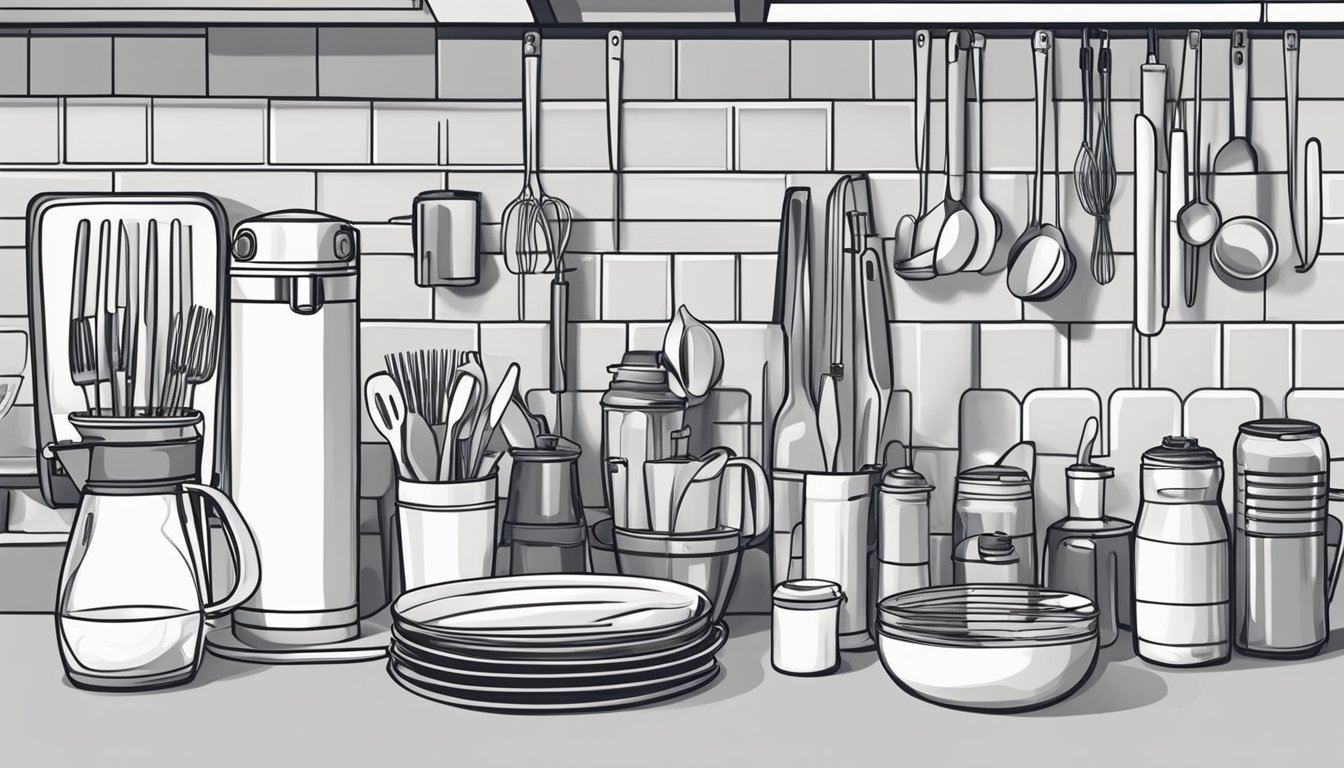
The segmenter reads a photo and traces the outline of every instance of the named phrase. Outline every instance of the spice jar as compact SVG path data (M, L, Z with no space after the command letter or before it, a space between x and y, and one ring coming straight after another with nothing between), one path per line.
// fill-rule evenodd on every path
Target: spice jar
M772 666L778 671L791 675L812 676L829 674L838 668L839 605L846 598L836 582L817 579L798 579L781 583L773 593L772 628Z

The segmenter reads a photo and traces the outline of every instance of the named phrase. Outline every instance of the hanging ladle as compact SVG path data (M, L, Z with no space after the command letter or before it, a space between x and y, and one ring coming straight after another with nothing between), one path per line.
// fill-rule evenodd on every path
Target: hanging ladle
M1049 51L1052 45L1052 33L1039 29L1034 35L1036 90L1035 150L1036 156L1035 181L1033 186L1031 215L1027 226L1010 249L1007 278L1008 287L1013 294L1024 301L1044 301L1058 295L1070 281L1076 268L1076 261L1068 246L1064 233L1055 225L1043 222L1043 197L1045 150L1045 126L1049 79Z
M967 77L966 56L969 50L968 34L952 30L947 39L947 173L944 199L930 212L921 226L932 226L933 222L941 221L933 257L934 269L940 276L962 271L974 255L978 234L975 218L963 202L966 186L965 160L966 86Z

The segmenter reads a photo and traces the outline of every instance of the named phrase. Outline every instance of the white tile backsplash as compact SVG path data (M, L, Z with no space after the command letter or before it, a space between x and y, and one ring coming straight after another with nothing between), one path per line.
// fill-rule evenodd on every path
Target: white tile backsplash
M1318 388L1334 387L1344 388L1344 344L1344 324L1303 324L1295 327L1294 350L1294 376L1293 383L1295 387Z
M985 323L980 326L980 382L982 387L1008 389L1021 398L1034 389L1065 387L1068 382L1068 343L1067 326L1042 323Z
M70 99L66 101L65 118L65 161L69 163L140 164L148 162L148 144L150 104L149 99Z
M271 106L270 162L279 165L341 165L370 163L372 130L371 105L367 102L276 101Z
M623 217L634 220L778 220L785 191L785 177L780 174L726 174L629 173L625 175L623 187ZM820 203L816 199L818 192L814 190L813 205L825 205L824 191Z
M155 164L260 164L265 162L267 154L267 109L265 100L155 99L153 106L153 136L152 159Z
M539 158L542 170L611 170L606 133L606 110L603 102L553 102L542 104L539 119Z
M58 99L7 99L0 99L0 123L5 126L5 141L0 142L0 163L56 163L60 161L60 108Z
M607 320L667 320L671 315L671 263L668 255L648 255L608 254L603 260L602 275L603 293L602 319Z
M622 150L624 168L631 170L661 169L728 170L732 163L732 107L724 104L685 105L644 102L626 104L623 109Z
M735 305L738 293L737 276L738 267L736 256L729 254L691 254L673 256L673 306L685 305L693 315L703 321L732 321L736 319Z
M1290 325L1253 324L1249 325L1229 325L1224 327L1223 386L1254 389L1263 397L1265 415L1272 417L1282 417L1284 412L1284 397L1292 385L1293 357L1293 331Z
M736 114L737 127L736 146L736 168L743 171L779 170L824 171L830 166L830 112L826 104L795 103L789 104L738 106Z
M1194 390L1220 386L1223 379L1222 326L1211 324L1170 324L1152 340L1152 356L1151 379L1153 386L1171 389L1183 397Z
M26 167L0 172L0 244L13 247L3 274L21 286L25 209L38 191L202 191L219 196L231 220L285 208L312 208L355 220L363 229L362 286L365 352L426 346L480 346L492 371L515 359L523 364L524 388L542 390L547 407L550 277L510 275L499 256L500 215L521 188L522 127L517 40L437 41L434 55L370 58L376 69L405 65L409 78L382 91L361 74L351 91L322 71L313 30L268 32L268 55L240 56L235 35L212 29L208 42L208 92L163 93L151 100L44 90L51 98L24 96L30 72L0 105L0 165ZM814 221L821 221L836 172L868 172L877 231L890 239L898 218L918 205L910 38L885 40L628 40L623 115L624 207L619 254L612 239L613 185L607 152L602 52L597 40L548 40L540 139L546 191L568 201L576 217L571 242L572 387L591 391L566 397L566 417L583 440L595 440L601 414L596 398L628 344L658 346L671 311L680 303L713 324L725 346L725 386L742 387L751 397L750 437L762 443L763 373L780 384L781 369L762 370L782 341L771 325L781 202L787 184L811 185ZM958 444L970 442L958 411L963 391L1002 386L1022 400L1019 429L1045 453L1072 454L1084 414L1101 411L1106 444L1122 451L1111 500L1132 518L1138 454L1170 431L1218 429L1222 443L1251 400L1205 388L1248 386L1265 393L1265 415L1277 415L1289 387L1344 387L1344 317L1335 290L1344 278L1344 218L1325 221L1323 254L1310 274L1296 273L1283 174L1266 176L1250 204L1280 239L1279 263L1267 279L1244 285L1218 276L1200 254L1198 302L1187 310L1174 283L1167 328L1153 341L1153 384L1189 397L1182 408L1175 392L1111 394L1131 386L1133 330L1133 131L1143 39L1116 38L1113 137L1120 175L1111 209L1117 268L1114 282L1098 286L1089 271L1093 222L1078 202L1071 174L1082 130L1075 38L1061 37L1054 59L1055 104L1047 133L1046 220L1059 221L1079 262L1072 284L1051 302L1023 304L1003 288L1007 253L1026 220L1033 158L1032 56L1025 38L993 36L986 51L985 166L983 193L1005 226L990 269L917 284L889 273L896 386L911 393L903 428L939 491L935 520L949 522ZM481 282L477 287L422 289L413 284L409 226L384 223L409 212L414 193L447 186L484 193ZM1323 138L1326 217L1344 216L1344 148L1331 138L1344 113L1326 39L1311 37L1303 41L1301 136ZM1266 171L1286 168L1280 43L1276 36L1254 40L1252 137ZM1206 38L1204 140L1215 152L1228 133L1226 38ZM934 37L927 200L940 201L945 184L945 41ZM1330 391L1298 390L1288 410L1334 419ZM24 291L0 285L0 315L23 322ZM1057 484L1042 471L1037 528L1043 532ZM1161 46L1176 88L1181 42L1171 33ZM108 171L34 170L57 162L108 164ZM439 102L426 90L436 71Z
M912 439L916 445L941 448L955 448L957 444L959 400L963 391L977 385L976 328L970 323L902 323L893 324L893 356L896 388L910 390L913 398Z

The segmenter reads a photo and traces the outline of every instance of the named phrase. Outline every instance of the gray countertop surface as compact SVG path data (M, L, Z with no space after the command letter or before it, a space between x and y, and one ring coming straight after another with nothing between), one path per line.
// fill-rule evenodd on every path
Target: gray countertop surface
M720 656L724 671L713 685L676 701L620 712L584 715L519 716L472 712L434 703L408 693L389 680L383 663L267 667L206 657L197 680L185 687L135 694L88 693L71 687L63 677L50 616L5 615L0 624L0 764L17 765L328 766L369 765L526 766L674 766L989 765L1172 765L1215 766L1337 764L1344 726L1344 621L1321 656L1305 661L1273 662L1237 658L1218 668L1178 671L1154 668L1133 657L1128 634L1103 653L1089 684L1072 698L1042 712L1008 716L958 712L923 703L900 690L887 676L874 652L845 654L840 672L824 678L796 678L778 674L769 667L769 617L730 617L731 638Z

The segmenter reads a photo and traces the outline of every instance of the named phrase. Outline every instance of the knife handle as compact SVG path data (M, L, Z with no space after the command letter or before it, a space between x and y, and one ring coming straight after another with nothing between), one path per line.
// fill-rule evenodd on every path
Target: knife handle
M568 323L569 283L564 279L563 274L558 274L556 280L551 283L551 316L550 320L551 342L551 372L550 391L557 394L566 392L568 388L567 366L568 360Z

